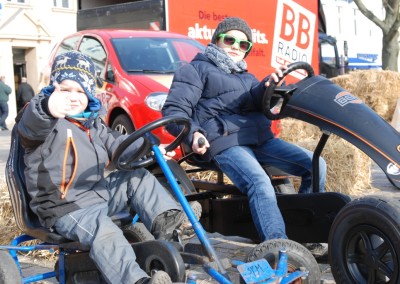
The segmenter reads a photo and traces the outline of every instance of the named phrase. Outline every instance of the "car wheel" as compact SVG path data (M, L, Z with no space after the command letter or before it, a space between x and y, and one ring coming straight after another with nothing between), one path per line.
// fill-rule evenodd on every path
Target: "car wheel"
M292 283L320 283L321 275L320 269L318 263L308 249L296 242L286 239L272 239L259 244L248 254L246 262L251 262L262 258L266 259L272 268L275 270L279 260L279 251L284 248L286 250L288 257L288 272L292 272L300 269L304 269L309 272L307 279L299 279Z
M331 267L332 273L337 283L399 283L400 279L399 271L400 261L400 207L399 198L376 196L370 196L354 200L347 204L336 216L330 231L329 242L329 260Z
M143 242L145 241L154 240L154 236L150 233L144 225L144 224L140 222L136 222L135 224L130 224L123 227L122 228L123 233L126 239L131 243Z
M125 114L121 114L116 117L111 126L112 129L122 134L130 134L135 130L133 125L129 117Z
M22 283L22 280L20 272L16 263L8 251L4 250L0 250L0 283L18 284Z

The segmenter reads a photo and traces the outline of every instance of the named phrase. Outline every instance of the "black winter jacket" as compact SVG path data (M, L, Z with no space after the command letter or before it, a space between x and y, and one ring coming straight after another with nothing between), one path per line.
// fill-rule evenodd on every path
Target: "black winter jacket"
M262 112L262 97L265 90L265 80L259 82L254 75L246 72L228 74L219 68L203 54L199 52L190 64L186 64L176 71L170 91L162 111L163 116L176 116L190 118L192 123L190 132L185 142L191 148L194 131L200 131L205 135L210 144L210 148L204 156L204 160L210 160L218 153L233 146L240 145L259 145L272 138L271 123ZM171 125L166 128L170 133L176 136L180 133L180 127Z

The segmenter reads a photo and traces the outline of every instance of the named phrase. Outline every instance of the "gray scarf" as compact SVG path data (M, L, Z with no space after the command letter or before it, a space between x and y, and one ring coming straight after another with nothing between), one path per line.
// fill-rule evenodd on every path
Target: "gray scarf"
M211 44L208 44L205 50L204 54L212 61L221 69L225 72L227 73L242 72L247 70L247 65L245 61L243 60L237 63L235 63L227 53L221 48L214 44L210 43Z

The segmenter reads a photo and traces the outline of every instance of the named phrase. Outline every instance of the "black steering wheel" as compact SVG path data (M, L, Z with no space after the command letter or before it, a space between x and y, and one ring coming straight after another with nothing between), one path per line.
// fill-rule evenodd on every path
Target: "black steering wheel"
M150 132L158 128L171 124L183 125L183 128L179 135L164 149L168 152L173 150L179 146L181 142L188 134L190 129L190 123L189 119L185 118L169 116L170 117L164 117L147 124L131 134L120 144L113 154L112 159L118 169L127 170L133 170L139 168L148 166L154 163L155 159L152 155L148 155L151 151L152 145L160 145L160 139ZM141 137L144 139L143 143L139 149L124 160L122 158L124 152L129 146Z
M305 70L307 73L307 78L314 76L314 71L310 64L306 62L295 62L289 65L288 64L288 69L284 70L283 76L279 78L279 82L271 81L269 87L265 91L262 99L263 111L266 116L271 120L277 120L285 117L281 114L282 110L278 113L273 113L271 110L271 101L273 97L282 97L283 99L281 110L284 108L291 96L291 93L296 89L290 86L286 87L277 87L278 84L283 81L286 76L290 73L296 70L301 69Z

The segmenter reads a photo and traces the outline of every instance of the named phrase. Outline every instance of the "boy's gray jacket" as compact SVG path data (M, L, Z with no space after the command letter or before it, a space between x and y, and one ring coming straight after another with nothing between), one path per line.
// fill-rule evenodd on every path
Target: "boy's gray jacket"
M105 202L109 199L108 185L104 177L105 168L109 162L113 152L125 137L116 135L104 124L100 118L95 119L93 127L89 129L84 128L79 122L65 119L56 119L46 114L41 107L41 101L46 97L42 94L34 97L24 111L23 115L18 124L18 130L22 144L25 149L25 176L27 189L32 199L30 203L31 210L38 215L42 225L50 228L58 218L70 212L95 204ZM140 146L143 140L139 139L130 149Z

